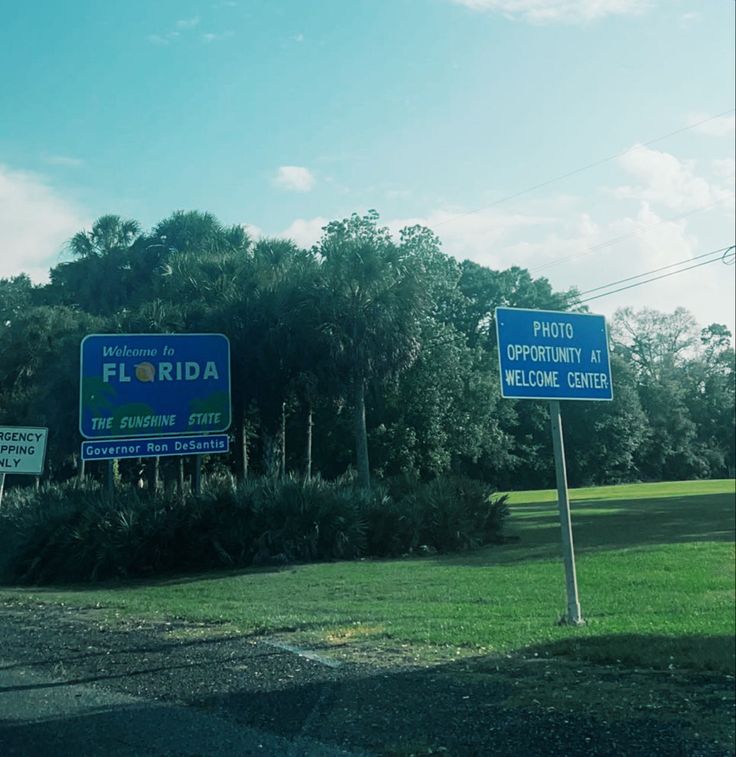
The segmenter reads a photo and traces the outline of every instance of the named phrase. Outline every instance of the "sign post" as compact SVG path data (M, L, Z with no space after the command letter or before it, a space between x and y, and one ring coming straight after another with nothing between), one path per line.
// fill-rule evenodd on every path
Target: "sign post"
M566 617L567 622L573 625L581 625L583 621L579 600L576 572L571 518L569 502L562 424L559 402L555 400L549 403L550 409L553 449L555 461L556 478L558 497L558 506L562 538L562 547L566 581L567 610Z
M0 504L4 493L5 477L7 473L40 476L43 472L48 434L48 429L40 427L24 427L0 426Z
M195 463L193 481L193 489L195 494L201 494L201 456L196 454L194 462Z
M565 459L560 400L611 401L613 395L607 334L604 316L596 315L511 308L496 308L495 315L498 341L501 393L503 398L549 400L550 415L566 582L567 608L564 621L572 625L584 624L579 601Z

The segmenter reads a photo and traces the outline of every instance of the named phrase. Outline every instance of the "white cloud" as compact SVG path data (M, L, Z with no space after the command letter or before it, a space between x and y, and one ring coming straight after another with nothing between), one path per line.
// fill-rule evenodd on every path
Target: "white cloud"
M65 199L41 177L24 171L14 170L0 164L0 277L9 277L25 272L35 281L47 280L48 269L58 262L60 252L67 241L78 231L90 222L80 210Z
M256 225L248 223L242 223L241 226L247 234L252 241L256 241L265 236L266 236L262 228Z
M165 46L170 44L171 40L178 36L178 33L171 33L163 35L155 34L151 34L147 36L149 42L155 45L161 46Z
M284 237L293 240L299 247L310 248L320 240L322 236L322 230L329 222L328 218L318 217L308 219L296 219L285 229L276 235L278 237Z
M516 263L528 268L533 276L546 276L560 289L576 286L583 291L691 257L697 245L697 239L689 232L686 220L672 221L659 216L644 202L636 215L616 218L608 222L597 221L586 213L580 213L568 220L563 219L543 237L513 243L500 250L500 256L506 266Z
M504 204L473 212L462 208L430 206L411 217L388 217L381 220L395 236L405 226L417 224L428 226L438 235L445 251L458 259L468 259L500 271L514 265L529 269L533 276L546 276L558 291L574 286L582 291L686 260L732 242L734 206L733 178L734 158L718 152L696 162L637 144L610 167L619 172L618 187L613 190L591 184L585 195L558 194L519 198L511 206ZM718 261L592 301L591 310L610 314L623 305L646 306L669 312L679 305L688 308L703 325L720 321L734 331L734 300L736 284L732 270ZM288 236L307 248L320 238L327 218L299 218L278 236Z
M485 11L498 13L510 19L520 19L537 24L561 22L566 23L583 23L593 21L611 15L634 15L642 13L652 5L651 0L450 0L455 3L477 11Z
M160 46L166 46L175 41L181 36L179 31L172 30L164 34L152 34L148 36L148 40L153 44Z
M736 114L724 115L709 119L705 114L693 114L688 120L689 125L697 124L693 130L698 133L709 136L718 137L733 137L736 132Z
M431 212L424 217L402 218L388 221L387 225L395 236L404 227L418 224L430 227L440 237L447 252L460 259L465 258L494 268L504 264L499 256L499 251L509 244L509 240L524 234L530 234L533 227L543 227L556 222L552 217L505 211L497 208L492 208L472 213L439 209Z
M84 164L83 160L71 156L59 155L47 155L42 157L42 161L50 165L55 165L67 167L78 167Z
M729 157L725 158L712 160L712 166L714 174L720 178L733 182L734 176L736 173L736 159L733 157Z
M276 186L288 191L307 192L311 190L315 183L315 177L307 168L299 166L280 166L273 180Z
M641 183L636 186L619 186L613 192L616 197L657 203L676 210L686 211L718 204L726 206L732 204L733 191L717 185L696 174L694 164L690 161L683 161L671 154L652 149L641 145L636 145L618 159L619 166Z
M183 18L176 21L173 28L167 32L159 34L150 34L147 38L150 43L160 46L167 46L181 37L189 33L199 25L200 21L200 16L196 16L188 18Z
M534 277L546 276L556 290L563 290L573 286L583 291L692 258L709 249L691 230L688 219L669 220L656 213L647 202L642 202L635 215L624 215L607 221L599 220L584 212L569 210L557 218L498 210L456 217L453 222L438 223L453 216L443 211L428 214L427 218L399 219L386 222L395 234L404 225L416 223L432 226L442 241L444 250L459 259L466 258L498 270L517 265L528 269ZM589 306L592 311L612 315L616 308L630 305L637 308L647 306L670 312L680 304L690 310L702 324L721 321L734 330L734 276L719 261L702 267L592 301ZM560 207L552 198L550 206Z
M202 34L202 40L206 43L210 43L223 40L233 36L234 32L232 31L228 31L220 33L206 33Z
M432 228L440 239L444 250L459 260L468 259L500 271L515 265L527 268L534 277L546 276L556 290L563 290L573 286L582 291L694 257L712 248L691 229L692 218L669 219L655 212L648 202L641 202L634 214L619 214L607 219L597 218L581 209L582 200L566 196L557 196L535 202L534 213L495 208L474 213L457 210L437 209L417 217L389 218L382 221L396 237L403 227L418 224ZM616 308L630 305L637 308L647 306L670 312L680 304L690 310L702 324L721 321L734 331L734 276L720 262L708 265L590 302L591 311L612 315ZM310 247L321 238L327 218L317 217L309 219L297 219L276 236L291 238L302 247ZM718 228L724 224L723 208L711 210L704 226L713 227L721 245Z
M685 271L691 264L687 262L675 267L665 268L681 261L688 261L708 250L691 230L686 220L671 221L660 217L647 205L643 203L636 217L619 219L606 228L606 235L631 234L628 238L611 248L577 261L573 267L549 271L549 279L557 286L574 282L582 291L617 281L622 282L613 288L621 291L591 301L588 305L592 311L612 315L617 308L629 306L636 308L650 307L665 312L671 312L680 305L691 311L702 325L718 321L734 329L733 301L734 293L734 277L719 261ZM666 269L631 281L621 280L661 268ZM600 290L586 295L592 297L609 290ZM692 266L703 261L693 261Z
M688 232L688 225L686 219L669 220L661 217L646 203L642 203L636 218L626 217L611 224L611 231L632 234L626 244L635 250L634 261L625 255L625 270L630 270L633 265L640 262L645 264L645 270L651 270L692 256L696 250L697 238Z
M195 17L181 19L176 22L176 28L185 30L192 29L197 26L200 22L200 16L193 16Z

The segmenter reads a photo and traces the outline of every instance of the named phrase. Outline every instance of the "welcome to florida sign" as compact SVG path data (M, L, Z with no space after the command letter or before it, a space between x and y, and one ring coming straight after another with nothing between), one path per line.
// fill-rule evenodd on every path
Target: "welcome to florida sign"
M84 338L81 345L80 384L80 433L88 439L173 435L222 432L229 428L231 420L230 379L230 352L228 338L221 334L93 334Z

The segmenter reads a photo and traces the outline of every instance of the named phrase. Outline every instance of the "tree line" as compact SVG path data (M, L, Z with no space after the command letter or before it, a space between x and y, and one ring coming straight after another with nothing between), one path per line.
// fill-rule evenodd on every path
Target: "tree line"
M78 418L79 344L89 333L225 333L231 344L233 426L231 455L207 460L210 470L226 468L243 480L258 474L335 478L350 472L366 488L373 477L405 476L425 480L452 474L483 480L505 489L550 486L554 479L546 403L500 399L493 310L499 306L581 311L577 290L555 291L546 278L535 278L521 266L498 271L445 254L435 233L422 226L407 227L393 238L374 211L326 224L320 241L309 250L281 238L251 239L241 226L225 226L209 213L177 211L145 232L137 222L108 214L69 240L70 259L53 267L47 284L34 285L25 274L0 281L0 424L50 427L46 477L63 481L80 473ZM680 307L671 314L621 309L610 322L614 401L563 403L570 480L573 485L734 475L734 353L729 330L717 323L700 329L690 314Z

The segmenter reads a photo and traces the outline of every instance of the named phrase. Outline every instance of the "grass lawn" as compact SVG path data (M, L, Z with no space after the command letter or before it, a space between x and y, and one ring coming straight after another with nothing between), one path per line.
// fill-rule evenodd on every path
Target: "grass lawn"
M114 619L180 619L222 624L223 629L288 636L301 643L335 648L334 652L389 660L392 654L420 662L471 656L516 655L550 657L668 670L713 671L720 674L734 674L734 480L617 486L574 490L571 494L580 599L586 625L580 629L556 625L566 605L554 491L516 492L510 495L512 513L507 532L518 540L469 554L388 561L371 560L197 575L82 588L7 588L0 590L0 600L45 602L101 607Z

